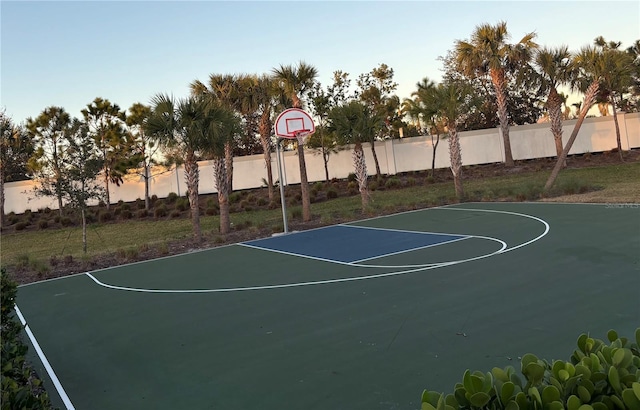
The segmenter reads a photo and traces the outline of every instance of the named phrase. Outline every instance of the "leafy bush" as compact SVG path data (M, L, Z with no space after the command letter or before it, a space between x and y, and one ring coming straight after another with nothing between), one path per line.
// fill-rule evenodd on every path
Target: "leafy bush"
M349 183L348 181L347 188L350 190L359 188L358 187L358 183L355 181L350 181Z
M264 206L268 204L268 200L264 198L260 197L257 201L256 204L259 206Z
M154 211L154 217L159 218L167 216L167 207L163 204L159 205ZM157 202L160 203L160 201Z
M179 218L181 216L181 212L178 210L176 209L174 210L170 213L170 216L173 218Z
M131 209L131 205L127 203L125 203L121 205L121 209L124 211L130 211Z
M189 200L186 198L179 198L176 200L176 204L175 206L177 210L182 212L183 211L187 210L189 207Z
M398 178L394 177L391 178L390 178L385 182L385 186L387 189L394 188L401 186L401 182Z
M9 278L4 267L0 271L1 288L0 293L2 345L1 363L2 373L2 390L1 395L2 409L30 409L35 410L51 408L50 400L42 385L42 381L34 376L25 359L28 348L22 341L20 337L22 326L15 318L14 308L17 289L16 283Z
M214 207L209 207L205 209L205 214L209 216L217 215L218 213L218 209Z
M315 189L317 191L322 191L324 188L324 183L320 181L314 183L312 189Z
M106 222L111 220L112 219L112 215L108 210L107 212L106 210L99 213L98 220L101 222Z
M348 178L347 176L347 181L352 182L357 180L357 178L355 174L356 173L349 173Z
M38 227L41 229L45 229L48 228L48 221L46 220L40 220L38 223Z
M137 211L137 217L140 218L146 218L148 215L148 211L145 209L141 209Z
M28 223L26 222L19 222L15 224L15 230L18 231L24 230L28 225Z
M61 225L65 227L71 226L73 223L73 221L68 217L62 217L60 220Z
M167 196L166 198L166 202L169 204L173 203L178 199L178 195L174 192L170 192Z
M437 392L425 390L422 395L422 410L488 409L543 409L558 410L562 409L575 410L640 409L640 327L635 332L635 343L631 343L627 338L619 337L615 331L610 330L607 335L609 344L584 334L580 335L577 342L578 349L573 352L569 362L558 360L549 362L529 353L524 355L521 360L521 372L525 380L524 384L512 366L501 369L497 367L486 373L466 371L463 376L463 381L455 385L453 394L444 395Z
M229 203L236 203L240 201L242 197L242 193L240 192L234 192L229 195Z
M131 219L133 215L131 211L127 209L123 209L120 216L122 220L123 219Z
M338 197L338 193L336 189L334 188L329 188L326 194L328 199L334 199Z

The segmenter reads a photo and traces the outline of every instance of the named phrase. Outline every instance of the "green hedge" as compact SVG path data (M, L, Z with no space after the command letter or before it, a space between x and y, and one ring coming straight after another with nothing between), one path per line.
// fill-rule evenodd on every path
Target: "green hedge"
M524 355L521 360L521 373L524 377L524 381L516 373L512 365L503 369L494 368L488 373L465 371L462 382L455 385L453 394L444 395L437 392L425 390L422 395L422 410L490 409L525 410L529 409L556 410L610 410L619 409L640 410L640 327L635 332L635 342L620 336L612 330L607 333L609 344L582 333L577 342L578 349L574 351L568 362L557 360L550 363L531 354Z
M1 410L28 410L51 409L50 399L42 387L42 381L35 376L25 359L28 348L20 338L23 327L15 317L14 307L17 290L17 284L9 278L4 268L0 270L1 293L1 366L2 370L1 381Z

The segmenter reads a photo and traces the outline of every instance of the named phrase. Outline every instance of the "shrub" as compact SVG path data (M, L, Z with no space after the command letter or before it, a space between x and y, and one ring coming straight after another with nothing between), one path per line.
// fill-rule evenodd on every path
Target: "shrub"
M355 174L356 173L349 173L348 178L347 176L347 181L352 182L357 180L357 178Z
M148 211L145 209L141 209L139 210L138 210L136 215L137 215L138 218L146 218L148 215Z
M393 178L389 178L385 183L385 187L388 189L396 188L402 185L399 179L395 177L391 177Z
M122 210L120 207L116 207L113 211L113 215L115 216L119 216L121 214Z
M324 188L324 183L320 181L314 183L312 189L315 189L317 191L322 191Z
M141 209L145 208L145 202L141 198L137 198L135 201L135 205L137 209Z
M112 214L108 211L105 210L105 211L100 212L98 216L98 220L101 222L107 222L111 220L112 220Z
M163 199L159 199L154 202L154 207L158 207L165 206L165 201Z
M242 193L240 192L234 192L229 195L229 203L235 203L240 201L242 197Z
M350 181L349 183L348 181L347 188L350 190L359 188L358 187L358 183L355 181Z
M378 188L378 183L375 181L371 181L368 186L368 189L371 191L376 191Z
M15 230L18 231L24 230L28 225L28 223L26 222L19 222L15 224Z
M217 215L218 213L218 209L213 207L209 207L205 209L205 214L210 216Z
M338 193L336 189L332 187L328 189L326 194L328 199L334 199L338 197Z
M131 209L131 205L127 203L125 203L121 205L121 209L124 211L130 211Z
M60 223L61 219L62 218L58 215L57 214L54 218L54 222L56 223Z
M69 264L73 263L73 256L71 255L65 255L63 261L64 259L64 263L68 265Z
M26 360L28 348L21 339L22 325L17 321L14 309L17 291L17 284L9 278L5 269L1 267L0 272L1 287L0 292L0 303L2 338L2 408L13 409L27 409L38 410L51 408L51 402L46 392L42 391L42 381L34 376L35 372L30 369Z
M40 220L38 223L39 230L40 229L44 229L48 228L48 221L46 220Z
M19 220L19 217L15 215L12 215L8 217L8 221L10 225L16 224Z
M131 219L133 215L131 211L127 209L123 209L120 216L121 216L121 219Z
M93 223L97 221L96 215L95 214L91 212L87 212L85 216L87 223Z
M291 209L291 219L301 219L302 217L302 209L298 207Z
M406 185L409 186L414 186L418 183L417 182L416 178L412 177L408 177L406 181Z
M153 194L150 199L150 201L152 204L156 204L155 203L158 199L157 195Z
M208 198L210 199L207 199L206 204L207 207L212 207L218 204L218 201L212 198Z
M434 177L430 176L428 176L425 178L425 182L428 184L433 184L435 181Z
M184 211L188 209L189 207L189 200L186 198L178 198L175 205L177 210L180 211Z
M179 218L181 216L181 212L178 210L176 209L174 210L170 213L170 216L173 218Z
M268 200L264 198L260 197L256 202L257 205L260 206L264 206L268 204Z
M174 192L170 192L167 196L166 198L166 202L169 204L173 203L178 199L178 195Z
M578 349L574 351L568 362L557 360L549 362L529 353L521 356L521 372L525 380L524 384L511 365L503 369L495 367L488 373L467 370L464 374L462 382L455 385L453 394L444 395L433 391L425 390L422 395L422 409L428 410L443 409L473 409L477 408L496 409L614 409L640 409L640 385L638 378L640 363L640 327L635 332L635 343L624 337L620 338L615 331L610 330L607 335L609 344L585 334L580 335L577 341Z
M167 209L165 205L163 203L154 210L154 216L155 218L159 218L167 216Z

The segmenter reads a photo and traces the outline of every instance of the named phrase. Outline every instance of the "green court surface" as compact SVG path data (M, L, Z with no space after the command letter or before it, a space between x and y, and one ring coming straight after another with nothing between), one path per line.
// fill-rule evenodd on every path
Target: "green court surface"
M263 242L233 245L37 283L19 287L18 306L50 366L49 374L34 354L34 360L56 405L61 408L92 409L419 409L422 389L451 392L466 369L489 371L492 367L519 366L518 358L529 351L545 359L568 359L580 334L586 332L603 339L610 328L627 337L640 325L640 208L636 205L517 203L466 203L460 205L422 210L355 222L347 225L360 227L365 236L387 232L405 240L403 233L428 232L452 236L453 241L380 253L381 257L357 257L346 263L343 255L371 250L362 239L338 246L330 234L347 229L293 233L285 251L261 248ZM323 257L301 254L296 246L305 239L319 241L313 248L323 252ZM332 249L343 258L331 259ZM55 388L52 374L60 381Z

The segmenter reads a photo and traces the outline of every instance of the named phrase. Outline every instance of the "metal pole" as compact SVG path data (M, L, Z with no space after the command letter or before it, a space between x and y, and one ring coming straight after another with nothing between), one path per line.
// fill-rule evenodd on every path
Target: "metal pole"
M283 179L282 166L280 155L281 155L280 144L283 139L279 138L276 144L277 160L279 179L280 192L281 200L282 211L283 217L284 233L288 233L288 226L287 219L286 204Z

